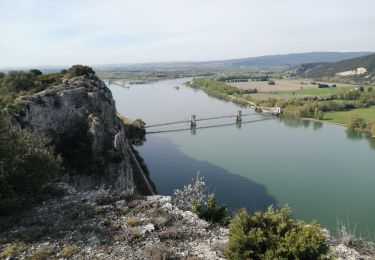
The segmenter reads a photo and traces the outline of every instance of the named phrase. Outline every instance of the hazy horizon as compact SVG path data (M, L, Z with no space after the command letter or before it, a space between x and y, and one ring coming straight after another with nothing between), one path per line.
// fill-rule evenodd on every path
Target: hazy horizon
M185 60L157 61L147 62L149 61L141 62L133 62L135 63L128 62L94 64L75 63L69 64L44 64L17 66L0 66L0 69L15 69L20 68L18 69L27 68L46 68L50 67L52 68L56 67L58 68L62 68L66 67L67 68L73 65L78 64L86 65L96 67L115 66L119 66L123 65L125 66L129 65L130 66L143 65L152 64L156 64L161 63L159 64L178 63L211 62L219 61L230 60L253 58L257 58L271 56L279 56L299 54L318 53L352 53L350 52L341 52L319 51L314 52L290 53L273 54L248 57L240 57L224 59L199 60ZM375 51L354 51L353 53L367 53L375 54Z
M87 64L94 65L200 61L233 59L281 54L312 52L345 52L374 51L375 41L372 26L375 22L375 16L371 13L375 8L375 2L368 0L355 1L351 0L340 0L305 2L296 0L274 1L252 1L238 0L230 1L218 0L146 1L128 1L110 0L105 2L97 0L74 1L70 0L55 2L44 0L2 0L0 4L0 67L61 66L68 66L74 64Z

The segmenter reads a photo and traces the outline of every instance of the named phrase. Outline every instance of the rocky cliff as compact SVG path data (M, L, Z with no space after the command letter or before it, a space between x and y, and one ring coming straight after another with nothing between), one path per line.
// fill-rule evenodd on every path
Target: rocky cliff
M113 191L120 192L124 191L131 192L134 188L133 172L128 154L130 147L125 137L123 125L116 115L116 108L111 92L101 80L93 74L89 75L63 79L62 84L50 87L46 90L32 95L20 97L16 100L17 112L12 119L13 123L26 130L48 137L56 148L57 153L62 155L64 162L64 166L67 172L65 180L72 182L85 189L103 185L107 186Z

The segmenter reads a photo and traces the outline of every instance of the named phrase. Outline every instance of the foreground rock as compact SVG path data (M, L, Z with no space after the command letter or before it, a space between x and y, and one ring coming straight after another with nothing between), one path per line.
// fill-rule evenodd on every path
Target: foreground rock
M193 213L176 208L171 202L171 196L145 196L114 197L107 191L101 190L78 192L71 186L60 182L57 187L66 194L62 197L48 201L42 205L26 212L19 223L11 229L0 234L0 259L146 259L225 259L224 252L227 241L228 229L217 226L200 219ZM323 230L325 234L327 243L330 247L330 256L335 259L364 260L375 259L373 247L362 247L357 244L356 249L346 246L332 237L327 230Z
M88 259L163 259L163 257L179 257L176 259L223 259L223 251L227 238L227 230L210 224L200 219L193 213L180 210L171 204L171 198L166 196L157 196L130 198L112 198L105 191L77 192L72 189L66 189L71 194L47 202L43 205L27 212L20 224L4 233L0 234L0 258L14 257L10 259L47 259L55 258Z
M359 239L354 237L349 238L353 241L340 241L336 239L330 234L328 230L324 229L323 231L325 235L327 244L330 246L330 256L335 259L342 260L375 260L375 248L374 244ZM347 245L350 244L350 246Z

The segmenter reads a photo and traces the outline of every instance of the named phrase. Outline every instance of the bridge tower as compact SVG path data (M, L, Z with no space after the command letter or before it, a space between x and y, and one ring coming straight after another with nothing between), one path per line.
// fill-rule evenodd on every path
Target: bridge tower
M190 123L191 127L195 127L196 125L196 115L191 114L190 117Z
M242 111L240 110L236 110L236 122L238 122L242 121Z

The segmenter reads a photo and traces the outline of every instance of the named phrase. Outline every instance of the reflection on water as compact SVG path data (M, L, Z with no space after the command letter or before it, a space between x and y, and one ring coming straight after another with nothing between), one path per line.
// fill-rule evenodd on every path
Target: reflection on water
M318 130L322 128L323 127L323 123L318 121L306 120L302 120L294 118L286 117L281 117L280 116L279 121L283 123L287 126L293 128L301 128L299 127L309 128L312 124L313 130Z
M137 148L145 160L152 171L151 176L157 174L158 178L154 178L153 180L160 194L173 195L174 189L179 188L192 182L198 172L201 177L202 175L209 186L209 189L215 193L219 202L224 203L231 206L231 210L235 210L240 208L245 207L252 211L257 210L265 210L270 204L277 205L276 200L268 194L266 188L262 185L252 181L244 177L236 175L224 169L204 161L197 160L189 157L177 149L176 145L166 138L162 138L155 135L150 135L147 140L147 146ZM159 152L155 153L153 147L160 147Z
M287 117L280 117L277 119L285 125L292 128L299 128L303 127L308 128L310 126L311 122L312 121L306 120L300 120L295 118ZM316 123L315 121L314 123Z
M367 140L371 149L375 150L375 138L370 136L369 134L364 133L350 129L347 129L346 131L347 137L349 140L356 141Z
M353 141L359 141L364 139L364 137L363 133L359 132L360 131L355 131L351 129L347 129L346 132L347 138Z
M323 123L322 122L314 121L313 122L313 128L314 130L318 130L322 128L323 127Z

